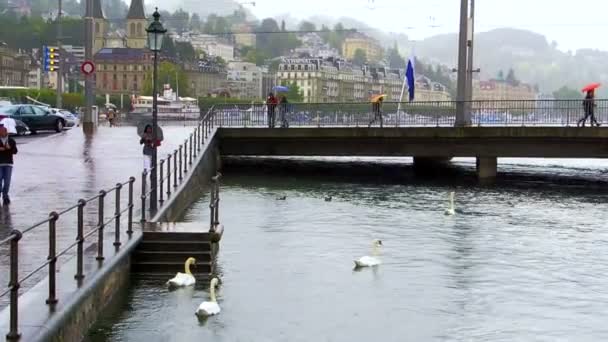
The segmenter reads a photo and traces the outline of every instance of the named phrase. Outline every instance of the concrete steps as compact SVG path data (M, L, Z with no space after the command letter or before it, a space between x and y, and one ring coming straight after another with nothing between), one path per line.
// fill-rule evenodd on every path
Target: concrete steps
M131 262L131 273L163 277L172 276L179 272L184 272L184 264L187 259L191 257L196 258L196 265L191 266L191 271L197 279L208 279L213 272L215 267L215 249L212 240L214 235L207 232L196 232L188 231L180 232L176 226L173 231L144 231L142 240L136 250L133 252Z

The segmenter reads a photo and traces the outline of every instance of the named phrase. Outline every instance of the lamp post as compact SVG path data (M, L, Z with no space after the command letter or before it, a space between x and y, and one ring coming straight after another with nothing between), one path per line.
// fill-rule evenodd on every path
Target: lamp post
M157 209L157 148L156 144L158 131L157 92L157 79L158 57L158 52L161 51L163 38L167 30L165 29L160 21L160 15L157 7L153 15L153 21L146 30L148 41L148 48L154 53L153 70L153 97L152 120L153 141L152 168L150 175L150 184L151 188L150 203L150 210L153 214Z

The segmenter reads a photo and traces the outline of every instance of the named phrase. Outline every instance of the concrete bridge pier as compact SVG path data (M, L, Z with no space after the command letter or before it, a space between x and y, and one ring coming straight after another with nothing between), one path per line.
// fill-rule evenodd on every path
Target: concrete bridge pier
M491 181L495 180L497 173L497 157L476 157L476 167L479 181Z

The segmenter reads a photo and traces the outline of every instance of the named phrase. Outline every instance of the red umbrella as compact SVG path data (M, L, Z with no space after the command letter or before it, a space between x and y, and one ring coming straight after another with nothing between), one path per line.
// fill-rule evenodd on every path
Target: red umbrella
M582 92L588 92L596 89L600 87L602 85L599 83L592 83L590 84L589 84L582 89Z

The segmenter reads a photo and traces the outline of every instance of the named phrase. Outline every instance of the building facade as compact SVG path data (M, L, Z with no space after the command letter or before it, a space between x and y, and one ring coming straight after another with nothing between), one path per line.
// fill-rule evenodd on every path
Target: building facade
M276 73L276 84L289 85L295 83L302 92L304 102L314 103L335 102L367 102L373 95L382 94L387 94L386 101L399 101L404 81L404 70L381 67L357 67L343 59L316 57L318 58L283 58ZM416 84L415 101L446 101L452 99L445 87L424 77L418 77Z
M93 40L94 54L103 48L123 48L144 49L147 45L147 34L145 30L148 25L148 21L145 16L143 0L131 0L129 10L126 19L126 26L124 30L120 29L113 32L109 32L110 25L104 14L102 9L101 0L93 0L93 19L94 31Z
M537 92L532 85L522 83L514 84L501 80L497 80L481 81L475 80L473 86L473 100L477 100L482 101L486 100L493 101L516 100L535 100L537 97Z
M368 61L373 62L378 62L382 60L384 56L384 50L376 40L360 33L356 33L351 36L346 38L343 43L342 48L342 54L346 59L351 60L353 59L357 50L361 50L365 52Z
M245 62L229 62L227 69L227 86L232 97L245 100L256 100L264 98L262 92L263 70L253 63Z
M103 48L95 55L96 71L95 75L96 88L99 93L110 94L130 94L141 95L148 73L151 72L153 65L153 57L150 51L146 49L122 48Z
M188 64L184 65L184 69L187 75L188 80L190 83L190 88L195 97L205 96L210 97L219 90L226 88L227 78L227 73L226 69L214 63L207 60L201 60L194 64Z
M0 86L23 86L25 87L29 85L29 75L32 64L31 57L27 54L4 47L0 47Z

